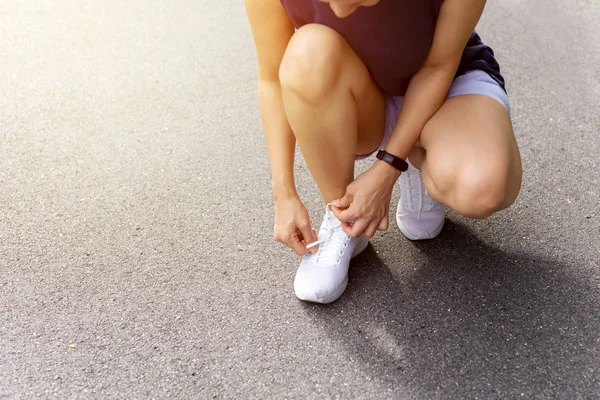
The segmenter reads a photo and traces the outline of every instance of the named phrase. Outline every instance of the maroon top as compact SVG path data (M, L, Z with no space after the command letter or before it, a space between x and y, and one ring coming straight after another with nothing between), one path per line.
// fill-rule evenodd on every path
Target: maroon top
M354 13L343 19L337 18L327 3L323 3L318 0L281 0L286 12L297 28L310 23L318 23L332 28L342 35L364 62L374 79L386 94L396 96L404 96L410 80L424 62L432 44L437 17L443 0L382 0L373 7L359 7ZM499 66L494 57L492 49L482 43L477 33L473 32L462 58L457 72L457 76L473 69L480 69L486 72L504 88L504 80L500 74Z

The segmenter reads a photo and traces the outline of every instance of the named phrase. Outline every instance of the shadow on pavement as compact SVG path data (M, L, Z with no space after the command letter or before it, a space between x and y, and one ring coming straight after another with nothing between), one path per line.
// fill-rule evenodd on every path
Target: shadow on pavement
M328 333L347 347L349 358L363 365L367 373L390 389L402 388L421 398L434 396L449 397L552 397L558 395L563 398L600 393L599 369L600 343L598 307L599 283L574 276L575 265L525 254L508 253L483 243L465 227L448 220L442 235L434 241L413 243L421 252L415 269L399 265L385 265L371 246L351 266L351 283L345 295L337 302L328 306L305 305L306 311Z

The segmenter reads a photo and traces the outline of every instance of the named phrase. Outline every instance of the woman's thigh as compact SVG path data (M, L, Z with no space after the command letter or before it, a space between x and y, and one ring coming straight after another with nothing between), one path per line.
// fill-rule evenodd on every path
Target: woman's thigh
M283 84L294 91L309 105L321 108L321 112L326 113L335 107L336 95L343 104L349 94L353 100L346 115L356 114L357 154L369 153L375 150L381 142L385 128L385 102L383 94L372 78L363 61L341 35L331 28L317 24L309 24L298 29L290 41L281 65L280 76ZM338 114L344 117L344 113Z
M520 189L521 181L521 161L509 113L501 103L490 97L479 94L467 94L448 98L424 128L420 140L422 146L426 152L421 168L425 185L432 196L464 215L476 218L484 218L496 211L507 207L513 203Z

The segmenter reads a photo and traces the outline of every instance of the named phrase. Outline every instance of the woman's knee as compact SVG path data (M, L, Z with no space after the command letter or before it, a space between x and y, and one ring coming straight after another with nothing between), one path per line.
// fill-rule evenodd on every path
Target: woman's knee
M465 168L460 174L456 186L455 198L456 204L456 211L467 217L482 219L489 217L494 213L509 206L513 202L516 197L516 193L511 193L510 177L508 164L501 162L499 163L489 163L485 166L471 165Z
M521 171L520 166L513 166L509 160L502 157L495 158L491 157L484 163L462 160L455 169L448 168L449 163L437 164L442 167L432 173L438 172L437 176L432 176L434 197L438 198L464 216L477 219L484 219L496 212L510 206L516 198L520 189L521 181Z
M291 39L286 50L280 66L279 77L283 89L293 91L304 99L311 102L320 100L332 91L339 79L345 44L343 37L332 29L318 24L309 24L298 29Z

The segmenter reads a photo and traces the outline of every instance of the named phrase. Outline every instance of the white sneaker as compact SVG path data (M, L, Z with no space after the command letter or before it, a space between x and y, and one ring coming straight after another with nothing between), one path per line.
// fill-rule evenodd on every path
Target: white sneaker
M318 244L319 248L316 254L309 254L304 257L296 274L294 285L295 294L300 300L326 304L337 300L345 291L348 281L348 271L351 258L362 252L368 246L368 237L354 238L346 234L343 230L340 222L327 205L325 216L318 235L318 240L314 245Z
M399 179L400 183L401 196L397 209L396 218L398 226L402 233L410 240L417 240L432 239L438 236L442 229L445 221L445 214L444 205L430 197L423 183L421 172L409 163L409 169L401 174Z

